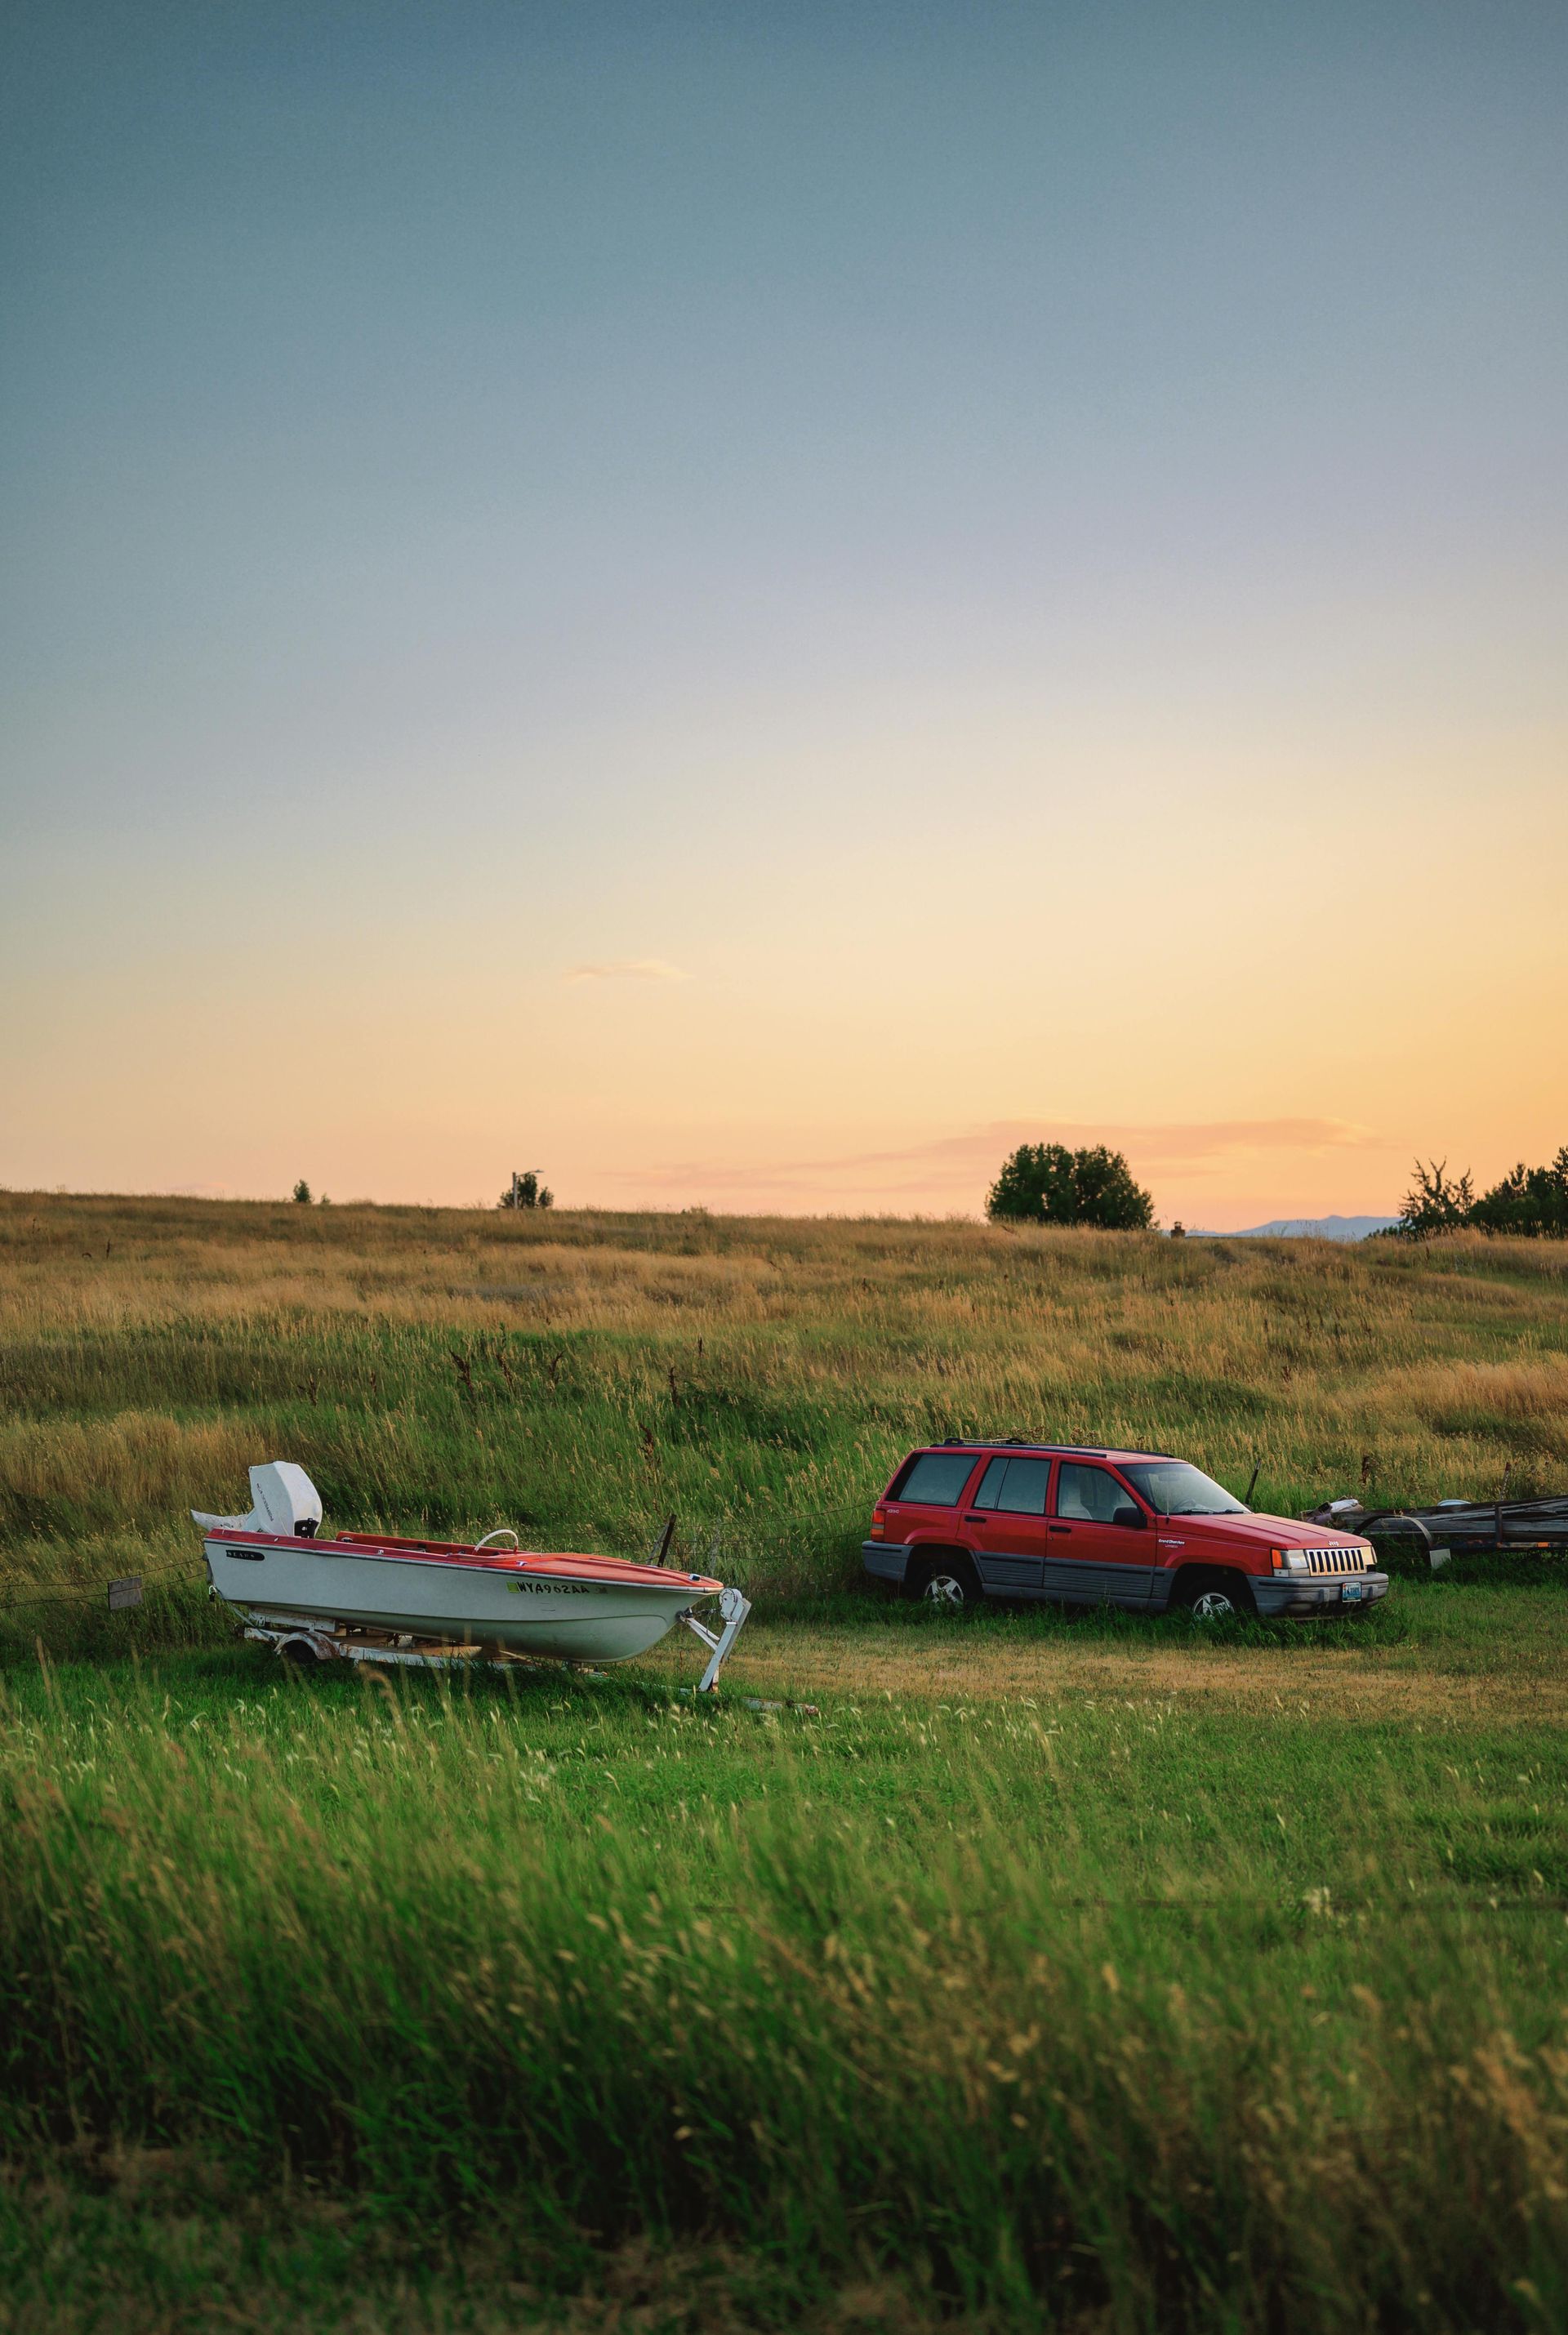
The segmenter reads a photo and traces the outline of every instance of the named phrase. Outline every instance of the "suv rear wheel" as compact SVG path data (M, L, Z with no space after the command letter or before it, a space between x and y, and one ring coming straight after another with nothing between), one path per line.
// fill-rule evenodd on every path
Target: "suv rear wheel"
M1195 1569L1179 1578L1175 1603L1191 1611L1195 1618L1209 1621L1255 1614L1255 1603L1244 1576L1228 1571L1205 1572Z
M910 1594L923 1602L954 1613L970 1610L981 1602L980 1582L968 1557L960 1552L944 1553L923 1561L910 1584Z

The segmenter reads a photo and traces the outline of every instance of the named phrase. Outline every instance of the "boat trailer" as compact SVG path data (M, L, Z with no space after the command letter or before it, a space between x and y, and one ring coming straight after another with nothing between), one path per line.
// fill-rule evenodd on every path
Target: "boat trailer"
M1427 1555L1431 1571L1442 1570L1454 1557L1479 1555L1515 1555L1524 1556L1568 1555L1568 1496L1520 1501L1500 1497L1490 1502L1449 1498L1426 1507L1369 1510L1355 1497L1325 1502L1302 1519L1369 1538L1374 1545L1404 1543Z
M305 1616L249 1613L243 1633L245 1639L264 1643L281 1658L301 1668L337 1661L436 1670L530 1671L560 1667L595 1678L605 1675L594 1662L570 1661L557 1664L539 1655L517 1653L490 1643L449 1641ZM709 1650L709 1659L694 1693L716 1693L719 1676L750 1613L752 1605L739 1588L729 1585L718 1594L720 1629L712 1631L690 1610L678 1618Z

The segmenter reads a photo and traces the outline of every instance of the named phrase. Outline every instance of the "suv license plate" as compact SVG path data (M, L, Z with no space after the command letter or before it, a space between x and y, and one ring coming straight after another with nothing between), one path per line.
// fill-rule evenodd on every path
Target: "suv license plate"
M1346 1581L1342 1585L1341 1594L1342 1602L1348 1603L1362 1602L1366 1596L1366 1584L1361 1582Z

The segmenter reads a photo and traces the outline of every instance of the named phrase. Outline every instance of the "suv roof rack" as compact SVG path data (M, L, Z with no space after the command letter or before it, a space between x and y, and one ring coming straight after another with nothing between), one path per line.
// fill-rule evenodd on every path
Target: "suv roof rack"
M1073 1446L1014 1437L1007 1439L983 1438L972 1439L945 1438L927 1448L1008 1449L1019 1448L1032 1451L1046 1451L1053 1454L1072 1453L1099 1457L1108 1457L1107 1449L1095 1447Z
M1066 1445L1043 1439L1032 1441L1019 1437L972 1439L947 1437L922 1448L932 1449L1008 1449L1018 1448L1051 1454L1104 1458L1109 1456L1108 1448ZM1178 1456L1159 1452L1146 1452L1137 1455L1141 1458L1174 1459Z

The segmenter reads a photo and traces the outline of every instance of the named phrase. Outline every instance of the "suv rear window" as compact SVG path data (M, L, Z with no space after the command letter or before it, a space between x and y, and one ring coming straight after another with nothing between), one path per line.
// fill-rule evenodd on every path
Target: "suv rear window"
M997 1458L991 1462L974 1500L975 1508L995 1511L1044 1516L1051 1462L1044 1458Z
M906 1471L894 1496L899 1501L945 1507L956 1506L975 1464L972 1455L962 1453L924 1453L917 1456Z

